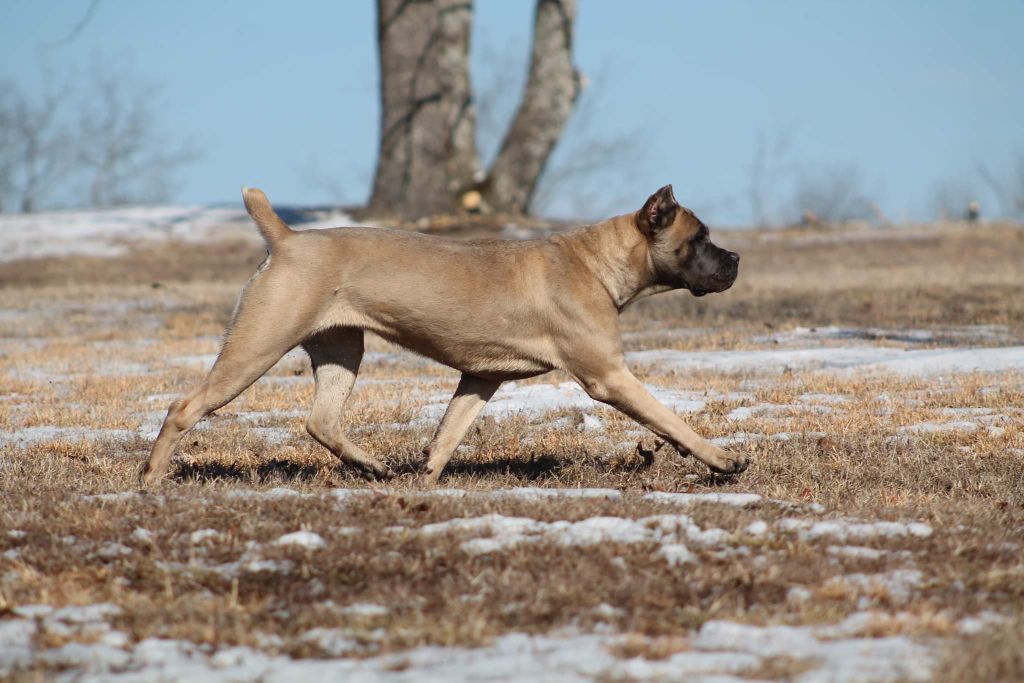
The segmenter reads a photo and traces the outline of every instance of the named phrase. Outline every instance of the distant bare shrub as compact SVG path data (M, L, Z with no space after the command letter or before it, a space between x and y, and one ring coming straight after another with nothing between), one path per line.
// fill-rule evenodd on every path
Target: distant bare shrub
M175 177L182 168L199 156L193 144L166 131L158 118L157 89L126 70L115 71L99 60L85 78L56 81L46 75L41 92L32 95L14 82L0 86L0 211L30 212L62 205L102 206L167 200L173 188Z
M47 79L41 93L32 97L13 82L0 83L0 210L31 212L50 199L73 167L74 155L71 151L72 133L62 119L69 106L69 98L65 90L55 86Z
M878 215L878 209L868 198L860 171L855 165L838 165L823 167L799 174L791 202L791 212L794 222L829 223L837 223L855 220L868 220Z

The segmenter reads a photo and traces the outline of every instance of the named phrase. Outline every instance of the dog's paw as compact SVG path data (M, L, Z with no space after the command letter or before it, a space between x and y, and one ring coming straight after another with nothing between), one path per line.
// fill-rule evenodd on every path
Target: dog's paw
M151 469L150 464L147 460L138 470L137 481L140 488L147 489L154 487L159 482L162 477L162 473Z
M367 480L374 481L386 481L395 478L396 474L390 467L382 463L368 463L361 468L363 475Z
M707 462L709 469L718 474L729 475L735 475L740 473L747 469L750 461L745 454L722 450L714 462Z

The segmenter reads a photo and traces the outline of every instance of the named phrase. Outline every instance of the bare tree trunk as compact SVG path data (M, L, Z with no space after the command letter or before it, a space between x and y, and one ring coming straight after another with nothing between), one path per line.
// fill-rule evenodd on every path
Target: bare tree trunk
M479 165L475 141L475 120L469 76L469 46L472 11L472 0L377 0L382 114L378 161L369 208L371 213L379 215L391 214L410 217L455 211L461 194L473 186Z
M533 43L528 79L522 100L483 187L484 199L492 210L509 213L525 213L530 205L537 183L571 113L581 89L581 77L571 62L576 0L538 0L536 7Z

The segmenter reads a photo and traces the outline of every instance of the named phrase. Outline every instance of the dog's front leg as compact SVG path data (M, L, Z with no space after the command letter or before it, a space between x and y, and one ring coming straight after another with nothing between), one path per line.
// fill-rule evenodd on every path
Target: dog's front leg
M746 456L719 448L696 433L676 414L657 400L624 366L599 372L574 373L582 386L592 398L612 406L637 421L680 450L688 452L716 472L726 474L742 472L749 465Z
M500 381L482 379L463 374L458 386L433 439L424 451L428 458L425 474L425 479L432 484L437 482L443 469L449 460L470 426L487 402L501 385Z

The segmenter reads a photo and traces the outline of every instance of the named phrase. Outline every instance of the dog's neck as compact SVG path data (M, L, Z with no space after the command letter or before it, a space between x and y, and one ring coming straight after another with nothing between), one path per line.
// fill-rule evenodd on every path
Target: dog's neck
M672 289L669 285L656 284L653 263L651 259L647 239L636 227L636 214L627 214L609 219L600 223L560 235L561 240L575 251L585 267L602 285L619 311L638 299Z

